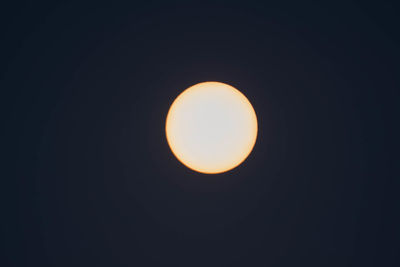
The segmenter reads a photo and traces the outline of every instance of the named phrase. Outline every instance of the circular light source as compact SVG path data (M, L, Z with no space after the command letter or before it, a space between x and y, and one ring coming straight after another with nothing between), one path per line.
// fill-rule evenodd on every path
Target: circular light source
M252 150L256 141L257 135L257 118L254 110L251 104L245 96L239 91L230 85L218 82L203 82L190 87L181 93L172 104L169 110L166 121L166 135L168 143L173 153L184 165L193 170L203 173L212 174L224 172L235 168L245 160Z

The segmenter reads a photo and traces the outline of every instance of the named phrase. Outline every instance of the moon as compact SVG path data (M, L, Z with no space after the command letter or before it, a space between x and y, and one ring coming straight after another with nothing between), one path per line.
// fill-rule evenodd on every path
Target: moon
M244 161L252 151L257 139L258 127L257 117L254 108L246 97L237 89L227 84L219 82L203 82L194 85L183 91L173 102L167 114L165 130L167 141L171 150L178 160L187 167L200 173L211 174L223 173L236 167Z

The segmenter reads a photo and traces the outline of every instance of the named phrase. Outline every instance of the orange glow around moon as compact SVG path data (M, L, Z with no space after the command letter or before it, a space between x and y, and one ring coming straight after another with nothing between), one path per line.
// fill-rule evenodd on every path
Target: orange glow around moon
M230 85L218 82L203 82L190 87L181 93L172 104L169 110L166 121L166 135L168 143L173 153L179 161L189 168L198 172L210 174L222 173L232 169L241 164L248 156L252 150L256 142L258 127L256 114L249 100L238 90Z

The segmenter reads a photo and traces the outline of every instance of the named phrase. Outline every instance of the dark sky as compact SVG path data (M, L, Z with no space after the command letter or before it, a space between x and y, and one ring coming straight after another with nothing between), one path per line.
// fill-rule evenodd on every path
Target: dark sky
M301 1L211 2L204 1L127 3L43 3L32 1L1 6L1 46L0 83L3 114L7 115L2 128L3 153L7 154L2 179L2 240L4 244L1 266L54 266L58 267L85 266L183 266L187 267L224 266L307 266L381 266L399 266L399 177L394 174L399 155L395 145L399 82L400 39L397 26L398 7L388 2L337 1L327 4ZM219 175L205 175L191 171L174 158L165 140L164 125L168 108L176 96L187 87L202 81L221 81L236 87L248 97L257 112L259 123L259 134L255 148L247 160L234 170Z

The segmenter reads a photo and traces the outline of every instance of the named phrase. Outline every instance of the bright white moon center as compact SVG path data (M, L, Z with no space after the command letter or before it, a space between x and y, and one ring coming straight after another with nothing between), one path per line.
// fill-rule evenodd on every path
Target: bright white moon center
M172 104L168 113L166 123L166 134L168 143L174 155L185 165L191 169L204 173L219 173L227 171L234 168L243 162L251 152L256 141L257 133L257 118L254 109L248 100L240 91L229 85L218 82L203 82L190 87L180 94Z

